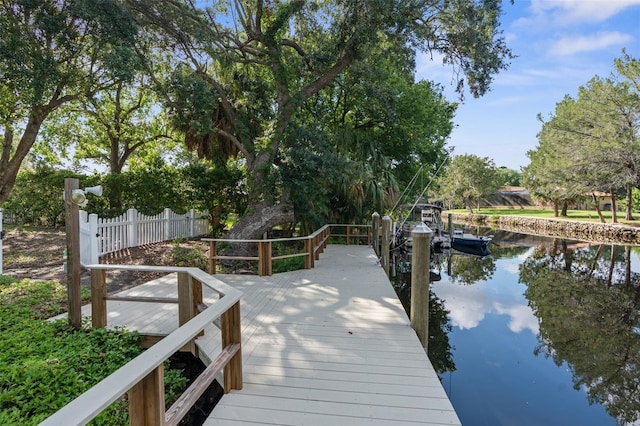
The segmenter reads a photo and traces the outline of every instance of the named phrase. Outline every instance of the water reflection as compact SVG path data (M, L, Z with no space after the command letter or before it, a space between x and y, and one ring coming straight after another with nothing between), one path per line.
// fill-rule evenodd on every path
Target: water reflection
M448 334L452 329L450 320L447 315L448 313L444 306L443 301L439 298L430 289L429 294L430 301L429 330L428 355L436 372L440 375L450 372L455 371L455 364L453 360L452 349L449 341ZM410 313L410 271L404 270L404 272L398 272L391 280L404 308L408 316Z
M592 245L583 242L530 236L493 230L494 242L490 245L491 256L473 257L446 253L434 260L432 267L441 280L432 283L429 354L464 425L539 424L566 424L621 425L640 424L640 264L637 248L607 245ZM394 278L394 284L406 309L410 299L410 272L406 271Z
M539 344L535 351L553 359L557 366L568 362L572 372L574 389L586 389L590 403L602 404L608 413L623 423L631 423L640 420L640 336L637 331L640 324L640 274L631 271L631 248L614 246L580 247L576 245L569 245L564 241L555 241L552 246L541 247L521 265L521 281L527 285L526 295L534 312L540 321Z

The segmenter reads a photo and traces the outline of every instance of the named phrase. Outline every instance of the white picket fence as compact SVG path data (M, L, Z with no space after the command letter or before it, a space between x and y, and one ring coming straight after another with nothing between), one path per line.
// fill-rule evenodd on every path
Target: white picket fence
M128 248L181 238L189 238L207 234L209 221L204 213L196 213L192 210L185 214L180 215L167 208L160 214L153 216L147 216L140 213L135 209L131 209L120 216L108 219L100 218L95 214L88 215L86 211L80 211L80 261L82 265L95 264L99 263L99 256Z

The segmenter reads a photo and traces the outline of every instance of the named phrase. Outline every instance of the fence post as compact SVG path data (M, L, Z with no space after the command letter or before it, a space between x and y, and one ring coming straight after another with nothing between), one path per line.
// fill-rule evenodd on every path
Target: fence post
M216 241L209 241L209 256L208 273L212 275L217 273L216 272L217 264L217 259L215 258L217 255L217 246Z
M272 276L272 245L271 241L266 240L258 242L258 276Z
M380 236L379 234L380 228L380 215L377 211L372 214L372 242L374 251L379 258L380 254L380 249L379 240Z
M165 208L164 211L164 230L163 241L167 241L173 238L173 235L171 235L171 212L172 212L170 208Z
M139 426L156 425L161 426L165 424L165 406L164 373L163 364L160 364L143 379L129 390L128 394L130 426Z
M429 300L430 249L432 231L425 225L422 222L415 227L411 233L412 241L412 257L410 315L411 324L416 333L426 352L428 344Z
M98 231L98 214L90 214L88 218L89 234L89 255L90 259L89 263L94 264L99 264L99 257L98 240L99 236Z
M221 325L222 349L224 350L228 346L232 344L241 344L241 327L240 302L236 302L232 307L221 316ZM240 348L223 370L224 376L224 392L227 393L234 389L238 390L242 389L243 385L242 358L242 352Z
M310 269L314 268L315 259L314 254L314 245L315 237L308 237L304 240L305 250L306 254L304 264L305 269Z
M75 178L65 178L64 182L65 206L65 218L66 240L68 256L67 279L68 317L69 325L78 331L81 326L82 317L81 308L81 282L80 259L79 217L79 207L72 199L73 190L79 189L79 180Z
M381 259L381 263L388 277L389 274L390 264L390 242L391 218L386 214L382 219L382 242L381 253L382 251Z
M346 245L350 245L350 237L351 227L348 225L346 225Z
M195 235L195 211L194 209L190 209L188 213L189 237L189 238L193 238Z
M187 272L178 272L177 276L178 292L178 313L179 327L185 324L190 320L195 317L196 313L194 300L193 283L192 277ZM192 339L191 341L181 348L181 351L186 351L191 352L194 356L198 356L195 339Z
M91 269L91 305L92 327L97 328L103 328L107 326L107 302L106 298L107 294L106 287L106 271L101 269Z
M137 218L138 214L136 209L131 208L127 210L128 238L128 247L134 247L138 246L138 230L139 226Z

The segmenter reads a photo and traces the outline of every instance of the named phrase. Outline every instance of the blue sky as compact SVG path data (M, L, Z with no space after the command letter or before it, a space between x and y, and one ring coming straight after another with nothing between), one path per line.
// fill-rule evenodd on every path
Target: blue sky
M622 49L635 58L640 58L640 0L515 0L515 5L505 0L503 5L502 30L508 45L518 57L512 60L509 69L495 76L491 91L477 100L466 92L464 103L459 106L455 121L457 125L447 145L454 147L454 155L472 154L493 159L496 165L518 170L530 162L525 152L536 148L541 123L536 119L539 112L545 117L554 113L556 104L567 94L575 96L579 88L596 75L607 77L614 71L613 60L622 56ZM441 65L441 58L420 54L417 63L417 79L429 79L443 84L448 99L457 100L452 83L452 69Z

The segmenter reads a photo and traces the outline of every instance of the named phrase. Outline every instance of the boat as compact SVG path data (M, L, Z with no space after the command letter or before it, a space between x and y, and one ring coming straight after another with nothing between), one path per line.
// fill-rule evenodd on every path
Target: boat
M490 236L479 236L468 233L464 233L463 229L455 229L452 235L451 244L460 247L470 247L482 249L482 248L486 249L488 244L492 239Z
M451 243L451 248L461 253L481 258L488 256L491 254L487 246L477 246L461 244L457 243L455 241Z
M433 233L431 239L431 249L436 252L440 252L444 249L450 248L450 237L444 230L442 219L442 212L443 208L440 204L422 203L417 203L410 207L412 208L407 218L402 224L398 232L399 238L406 247L412 247L412 242L411 233L417 224L422 223L426 225Z

